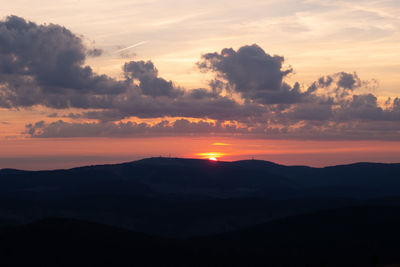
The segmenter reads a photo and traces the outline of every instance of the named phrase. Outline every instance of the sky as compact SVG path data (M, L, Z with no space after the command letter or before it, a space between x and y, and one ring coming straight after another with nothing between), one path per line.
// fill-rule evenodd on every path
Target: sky
M341 1L329 0L237 1L120 0L32 1L15 0L2 3L0 10L0 168L39 169L67 168L89 164L113 163L154 156L201 158L216 157L220 160L236 160L254 158L292 165L324 166L362 161L385 162L400 162L400 16L400 1Z

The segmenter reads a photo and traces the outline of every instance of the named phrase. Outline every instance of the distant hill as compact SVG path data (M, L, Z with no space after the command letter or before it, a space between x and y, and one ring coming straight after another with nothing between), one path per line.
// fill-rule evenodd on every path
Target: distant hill
M122 164L90 166L65 170L43 171L28 171L5 169L0 171L0 225L15 225L19 223L25 223L48 217L74 218L116 226L151 234L172 237L183 237L205 235L230 231L293 215L334 208L371 205L400 206L400 164L361 163L321 168L314 168L303 166L285 166L266 161L252 160L229 162L214 162L207 160L168 158L151 158Z
M38 194L42 197L54 198L69 196L82 196L104 194L113 194L135 196L174 196L184 198L224 198L257 197L272 199L290 199L307 196L335 196L366 199L400 194L400 164L361 163L322 168L314 168L298 166L284 166L265 161L252 160L232 162L214 162L206 160L170 158L151 158L122 164L81 167L68 170L42 171L24 171L4 169L0 171L0 195L5 196L13 196L17 195L22 198L35 198Z
M64 219L45 219L26 225L3 229L0 233L0 264L21 264L49 266L68 266L81 264L87 266L107 265L112 266L123 264L129 266L295 266L363 266L381 266L400 262L400 232L398 227L400 223L400 207L375 206L373 207L343 208L285 218L238 231L198 238L182 239L167 239L133 232L118 228L76 220Z

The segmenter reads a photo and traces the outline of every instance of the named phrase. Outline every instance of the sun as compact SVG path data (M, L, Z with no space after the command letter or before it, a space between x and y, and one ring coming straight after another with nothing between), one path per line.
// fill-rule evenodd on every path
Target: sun
M210 161L219 161L219 159L227 154L220 152L207 152L203 153L197 153L194 155L199 156L203 159L208 159Z

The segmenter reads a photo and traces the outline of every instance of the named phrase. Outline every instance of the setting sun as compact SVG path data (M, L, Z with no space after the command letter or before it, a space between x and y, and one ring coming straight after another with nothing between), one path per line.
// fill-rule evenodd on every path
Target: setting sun
M219 152L208 152L204 153L197 153L194 155L198 156L202 157L201 158L210 160L211 161L218 161L218 159L226 155L227 155L227 154Z
M120 265L172 266L191 265L216 267L243 266L351 266L400 267L399 239L400 205L400 0L204 0L200 1L164 0L13 0L0 2L0 266L68 265L89 263L95 266L110 262Z

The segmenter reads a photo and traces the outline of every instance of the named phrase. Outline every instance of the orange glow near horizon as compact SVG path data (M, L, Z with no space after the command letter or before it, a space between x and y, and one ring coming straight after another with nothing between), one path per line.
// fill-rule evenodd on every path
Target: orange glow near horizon
M226 156L230 154L219 152L206 152L204 153L197 153L194 155L199 156L204 159L208 159L212 161L216 161L220 158L224 156Z
M4 140L0 139L0 168L37 169L45 169L68 168L88 165L126 162L151 157L170 157L208 159L213 157L220 161L234 161L254 158L258 160L265 160L287 165L305 165L317 167L366 161L373 162L400 162L400 142L368 141L324 141L278 140L245 139L216 137L167 137L163 138L139 138L135 139L121 138L77 138ZM228 145L214 145L217 143L230 144Z

